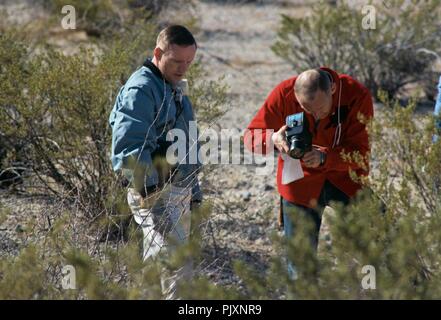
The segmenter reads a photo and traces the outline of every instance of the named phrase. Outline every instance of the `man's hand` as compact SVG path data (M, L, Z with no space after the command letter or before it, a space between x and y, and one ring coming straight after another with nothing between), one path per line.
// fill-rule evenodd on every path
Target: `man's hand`
M317 149L313 149L312 151L305 153L304 157L302 159L303 162L306 167L311 168L316 168L320 166L321 164L321 162L322 152Z
M156 190L156 191L148 193L144 198L141 194L140 206L141 208L146 209L151 209L160 199L161 195L163 191L159 189Z
M287 125L283 125L279 130L280 131L275 132L272 134L271 139L273 143L280 152L284 153L288 153L289 151L289 147L286 141L286 137L285 132L287 129Z

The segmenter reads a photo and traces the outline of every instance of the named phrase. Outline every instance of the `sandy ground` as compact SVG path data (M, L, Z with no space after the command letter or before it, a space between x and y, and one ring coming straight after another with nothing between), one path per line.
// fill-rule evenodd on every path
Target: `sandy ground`
M221 128L228 128L240 131L244 129L261 106L269 93L279 82L294 75L292 67L274 54L270 47L274 43L281 14L304 14L306 10L300 6L259 5L249 4L240 6L210 3L201 3L198 11L202 13L200 24L202 34L199 39L201 60L208 66L211 76L225 75L225 82L229 85L227 112L217 123ZM274 252L270 238L273 232L277 232L276 217L278 198L275 183L276 159L274 159L274 169L264 175L258 175L254 165L222 165L213 172L208 179L214 186L222 184L222 188L217 188L214 194L209 195L229 207L228 212L223 211L222 207L214 209L212 222L216 248L211 241L206 259L210 261L210 256L219 261L207 270L215 282L227 284L237 280L232 276L231 269L233 259L244 261L253 266L261 272L265 270Z

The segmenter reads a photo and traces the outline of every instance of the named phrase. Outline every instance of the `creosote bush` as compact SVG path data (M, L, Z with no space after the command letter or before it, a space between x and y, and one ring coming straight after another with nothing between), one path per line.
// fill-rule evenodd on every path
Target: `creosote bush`
M192 12L194 5L193 1L188 1L178 0L174 1L164 0L151 0L147 1L139 0L124 0L120 1L104 0L42 0L43 7L50 13L53 26L59 23L59 19L67 13L62 14L62 8L68 5L75 9L76 23L76 30L84 31L90 36L96 38L106 38L110 39L127 30L135 28L139 20L144 21L151 21L158 20L158 16L170 14L170 9L178 9L180 14L184 14L187 20L193 19Z
M274 52L292 64L295 70L300 71L321 66L327 66L344 73L352 75L369 88L376 99L380 90L386 91L390 97L396 96L408 84L417 83L430 90L425 94L433 96L437 75L432 68L440 52L441 44L441 25L439 19L441 8L441 2L437 0L421 1L394 0L373 3L369 11L362 11L364 4L353 4L343 1L336 6L332 6L324 2L315 5L310 15L298 18L283 15L278 33L278 38L272 48ZM367 13L374 15L373 20ZM363 28L363 23L368 25Z

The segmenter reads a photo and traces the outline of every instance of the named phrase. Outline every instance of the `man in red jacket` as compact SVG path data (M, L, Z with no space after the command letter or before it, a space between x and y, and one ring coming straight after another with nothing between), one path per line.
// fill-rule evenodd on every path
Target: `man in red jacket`
M278 190L281 196L281 205L285 237L292 237L295 231L296 223L300 215L312 220L314 227L310 234L311 244L316 251L322 215L321 209L334 200L346 204L362 187L350 177L350 170L360 176L369 174L368 160L370 149L366 127L364 119L373 118L373 107L371 95L365 87L350 76L323 67L316 69L308 70L295 77L283 81L272 91L261 108L248 126L244 139L246 147L254 152L269 153L275 146L280 152L278 159L277 182ZM287 116L303 111L309 125L309 130L312 136L313 150L306 153L300 161L288 156L289 147L285 133L287 129L286 120ZM362 155L364 161L355 161L344 159L343 154L355 154ZM290 275L295 278L297 273L291 263L289 269ZM270 142L273 146L266 145L266 141ZM271 134L271 139L265 139Z

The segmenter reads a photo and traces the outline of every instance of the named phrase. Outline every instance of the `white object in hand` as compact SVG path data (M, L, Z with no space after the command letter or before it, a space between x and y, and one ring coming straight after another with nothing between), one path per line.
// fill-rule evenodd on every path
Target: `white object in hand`
M281 153L281 156L284 161L283 163L282 178L282 184L285 185L297 180L302 179L304 176L303 170L301 166L300 160L296 159L295 159L284 153Z

